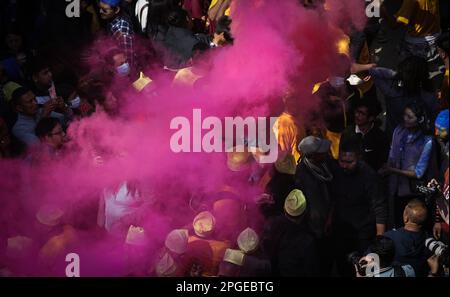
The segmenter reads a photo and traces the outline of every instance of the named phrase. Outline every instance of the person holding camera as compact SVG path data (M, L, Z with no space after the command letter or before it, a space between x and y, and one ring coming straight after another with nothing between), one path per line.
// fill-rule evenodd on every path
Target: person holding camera
M431 237L425 241L425 245L429 251L434 254L427 260L428 265L430 269L428 276L431 277L441 277L443 276L448 277L449 273L448 266L449 268L448 261L448 245L447 245L441 241L438 241Z
M321 276L320 266L323 260L320 256L320 252L317 241L314 236L314 233L310 230L306 220L310 207L309 202L312 199L308 197L299 189L293 189L286 198L284 204L284 214L278 216L272 217L266 222L261 240L262 251L268 256L271 262L272 274L278 277L312 277Z
M431 252L426 248L425 243L427 236L424 229L424 225L427 219L427 208L424 202L418 199L413 199L408 203L404 209L403 216L404 227L387 232L383 235L393 240L396 249L395 256L395 261L402 263L410 264L414 269L416 276L426 276L429 269L426 260L432 256Z
M410 264L402 265L395 261L396 250L394 241L388 237L379 235L369 249L371 253L359 259L354 257L350 260L354 263L357 277L415 277L415 272Z
M342 276L352 276L354 272L352 267L347 261L347 255L353 251L365 252L377 235L382 235L385 231L385 226L387 219L387 207L385 198L381 191L380 182L377 175L369 165L362 160L362 149L361 138L357 135L341 140L338 161L332 166L334 178L331 183L331 192L333 196L334 204L332 232L332 238L334 247L333 252L334 260L336 264L338 274Z
M434 238L443 242L448 245L449 239L449 203L448 205L449 197L449 169L447 168L444 178L444 183L442 187L436 179L431 180L427 187L436 194L434 219L433 234Z

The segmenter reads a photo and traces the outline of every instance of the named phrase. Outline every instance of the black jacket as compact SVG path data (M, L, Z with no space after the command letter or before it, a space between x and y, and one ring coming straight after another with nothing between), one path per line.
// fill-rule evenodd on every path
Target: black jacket
M381 192L380 181L376 173L364 162L360 162L354 173L345 173L343 169L335 162L332 167L334 178L331 183L331 194L333 197L334 206L333 217L333 233L338 234L340 238L370 239L376 235L376 223L385 224L387 220L387 205L385 197Z
M262 247L266 255L270 256L273 275L278 276L291 277L318 276L319 259L317 251L317 246L314 237L308 230L304 222L297 224L289 220L283 215L274 217L267 221L261 242Z
M170 68L179 69L187 66L186 64L189 59L193 57L194 51L197 45L201 43L206 43L205 39L200 37L189 30L184 28L169 26L167 31L164 36L164 40L157 42L163 47L159 47L159 50L162 51L163 61L164 65ZM209 47L209 44L205 44L205 47Z
M383 132L379 127L375 126L365 135L361 134L363 154L364 161L374 170L377 171L381 168L383 164L387 162L390 146L389 140L385 132ZM345 129L341 137L341 141L347 139L356 135L355 128L355 124Z
M332 207L331 200L329 193L329 189L330 183L320 180L314 176L304 162L300 162L297 166L294 185L304 193L307 201L307 206L306 223L317 239L322 239L329 235L328 230L331 214Z

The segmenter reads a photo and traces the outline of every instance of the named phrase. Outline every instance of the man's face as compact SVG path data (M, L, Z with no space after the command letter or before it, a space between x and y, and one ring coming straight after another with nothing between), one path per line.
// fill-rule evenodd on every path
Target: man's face
M15 52L19 51L22 47L22 38L20 35L12 34L12 33L7 35L5 41L8 48L14 52Z
M17 107L17 111L28 116L33 116L37 113L38 109L36 98L33 92L30 91L26 93L21 97L19 105Z
M43 87L44 88L50 88L52 84L53 78L52 79L52 74L49 68L44 68L46 69L43 69L33 76L34 78L35 83L39 86Z
M358 126L363 126L373 122L374 118L369 115L369 111L367 107L363 106L359 106L355 111L355 124Z
M352 152L341 152L339 155L339 160L338 158L339 166L347 173L351 173L355 171L358 163L358 157L356 153Z
M438 48L438 52L440 56L442 59L443 60L445 61L448 57L447 52L441 48L439 46Z
M47 143L56 149L60 149L63 145L65 141L65 133L60 124L58 123L53 129L50 134L45 137L45 142Z
M118 8L114 8L109 5L102 2L99 3L100 13L100 17L104 20L108 20L114 17L118 12Z

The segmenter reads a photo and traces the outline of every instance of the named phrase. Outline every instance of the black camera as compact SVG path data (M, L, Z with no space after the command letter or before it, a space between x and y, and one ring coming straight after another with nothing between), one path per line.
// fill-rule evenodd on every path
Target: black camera
M425 244L426 247L435 255L439 258L439 263L444 266L448 267L448 246L443 243L443 242L435 240L433 237L426 239Z
M364 276L366 275L366 271L365 266L369 263L365 260L361 260L361 258L364 256L359 253L359 252L356 251L349 254L348 253L347 259L348 263L349 263L355 266L359 275Z
M421 185L416 185L416 189L422 196L423 194L424 200L426 205L429 206L432 199L438 192L439 191L437 187L435 186L429 187Z
M431 196L437 193L438 192L438 188L434 186L433 187L429 187L421 185L416 185L416 190L420 193L424 195L428 195Z

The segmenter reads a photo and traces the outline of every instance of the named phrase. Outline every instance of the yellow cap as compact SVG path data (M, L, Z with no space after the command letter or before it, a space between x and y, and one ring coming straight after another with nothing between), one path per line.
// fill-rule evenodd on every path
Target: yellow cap
M294 189L294 190L290 192L285 201L284 208L287 214L293 217L297 217L302 215L306 209L306 205L307 205L305 196L304 196L303 192L297 189Z
M215 225L215 219L213 215L209 212L207 211L203 211L198 214L194 219L193 224L194 231L198 237L206 237L213 233Z
M247 254L252 252L256 250L258 247L259 242L259 238L257 234L254 230L250 228L246 228L245 230L240 233L237 240L240 250Z
M12 99L12 95L14 91L21 87L22 86L14 82L10 81L11 82L7 82L3 87L3 92L5 96L6 101L8 102Z
M130 225L126 238L126 243L132 245L138 245L140 246L145 245L146 241L146 236L145 231L142 227L138 227L131 225Z
M141 91L148 85L153 81L148 77L145 76L143 72L140 72L140 77L134 83L133 81L133 86L136 90L140 92Z
M295 159L293 155L287 152L282 152L275 163L275 167L277 171L281 173L286 174L294 175L296 171L296 164Z

